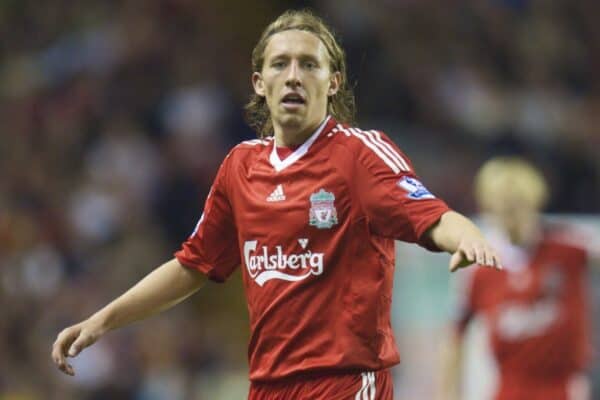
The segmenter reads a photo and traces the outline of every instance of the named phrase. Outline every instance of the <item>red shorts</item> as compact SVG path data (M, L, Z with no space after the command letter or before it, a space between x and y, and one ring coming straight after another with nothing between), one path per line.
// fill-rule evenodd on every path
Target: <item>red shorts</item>
M248 400L393 400L393 384L391 374L389 370L382 371L366 372L354 374L330 375L321 377L301 378L287 380L279 382L251 382Z

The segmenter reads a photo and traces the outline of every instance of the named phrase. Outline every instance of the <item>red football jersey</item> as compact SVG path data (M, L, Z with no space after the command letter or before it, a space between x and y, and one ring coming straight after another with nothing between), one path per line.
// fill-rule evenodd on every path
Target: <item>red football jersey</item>
M490 334L492 349L498 365L501 381L526 380L541 382L568 378L585 368L591 354L586 287L585 283L587 256L585 250L564 239L568 235L563 228L554 227L546 230L536 245L529 250L512 245L497 232L488 237L499 253L505 267L503 271L496 271L485 268L478 268L471 274L459 328L461 332L470 318L477 313L484 315Z
M389 367L399 362L390 321L390 311L394 265L394 239L417 243L436 250L423 233L449 209L444 202L436 198L417 180L409 161L383 133L347 127L328 117L310 138L282 161L279 157L272 138L247 141L236 146L225 159L214 182L202 216L194 232L175 255L183 265L199 270L215 281L223 281L241 264L251 326L249 349L250 379L254 381L268 381L299 374L377 370Z

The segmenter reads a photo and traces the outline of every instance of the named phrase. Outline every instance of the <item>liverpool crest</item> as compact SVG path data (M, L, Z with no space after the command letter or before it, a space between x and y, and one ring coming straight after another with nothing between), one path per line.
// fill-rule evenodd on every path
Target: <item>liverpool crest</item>
M335 197L333 193L325 191L324 189L320 189L318 192L314 193L310 196L311 207L309 213L309 225L317 227L319 229L328 229L338 223L337 214L334 204Z

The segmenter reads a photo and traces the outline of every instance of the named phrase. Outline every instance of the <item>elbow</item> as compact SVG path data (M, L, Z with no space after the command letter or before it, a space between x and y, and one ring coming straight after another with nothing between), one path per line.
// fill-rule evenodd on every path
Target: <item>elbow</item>
M454 240L453 229L454 224L453 221L454 217L452 214L458 214L452 211L446 211L426 232L427 238L437 247L441 250L449 252L453 252L453 244Z

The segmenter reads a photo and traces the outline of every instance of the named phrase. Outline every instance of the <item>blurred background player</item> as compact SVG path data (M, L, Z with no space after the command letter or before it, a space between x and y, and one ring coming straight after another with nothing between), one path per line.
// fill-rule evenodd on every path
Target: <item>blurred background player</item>
M483 316L496 366L498 377L494 400L585 400L589 398L589 385L584 375L591 355L586 274L587 254L583 236L567 225L544 223L541 212L548 199L548 186L540 171L523 159L516 157L497 157L486 162L477 174L475 184L475 196L483 216L483 229L499 251L505 266L503 271L491 274L481 268L468 274L466 288L460 306L455 341L447 350L446 385L442 398L461 399L460 372L463 350L463 337L468 324L477 316Z
M248 397L253 400L283 399L342 400L356 399L393 400L393 387L390 369L400 361L391 324L391 306L395 259L394 239L417 244L430 250L451 252L449 267L451 271L474 264L493 267L501 266L495 252L473 223L430 193L419 181L408 158L382 132L351 127L354 119L354 98L346 76L345 54L324 21L307 11L287 11L266 27L252 54L254 94L248 106L249 122L261 137L235 146L224 160L215 179L203 212L194 230L173 258L157 268L131 289L86 320L62 330L54 344L51 357L61 371L74 376L74 370L65 358L76 356L108 332L171 307L197 291L207 279L222 283L241 267L250 320L249 362L251 383Z

